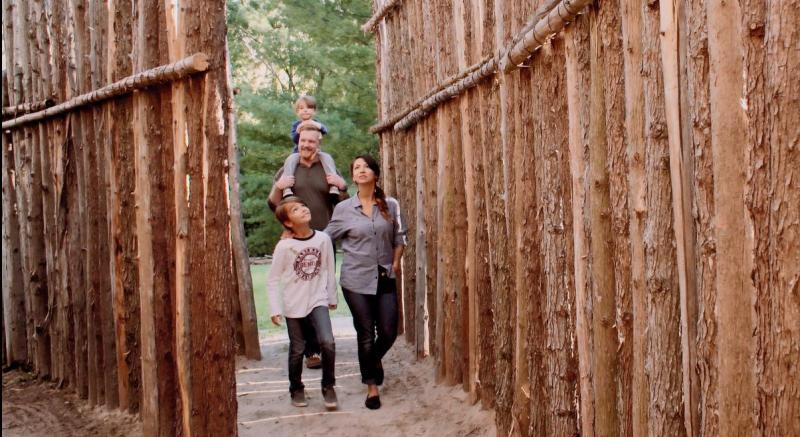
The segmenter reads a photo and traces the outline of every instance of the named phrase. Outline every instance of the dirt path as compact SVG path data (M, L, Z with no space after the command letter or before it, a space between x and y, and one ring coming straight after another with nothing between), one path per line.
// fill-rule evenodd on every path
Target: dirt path
M400 338L383 361L386 379L381 391L382 409L374 411L364 408L365 387L361 384L358 369L355 334L350 318L333 318L337 350L336 376L339 410L335 412L326 412L319 388L321 371L304 369L303 378L309 398L309 407L299 408L291 406L289 398L287 365L288 339L285 332L261 338L263 358L260 362L241 359L237 362L237 387L239 411L239 434L243 437L271 435L284 436L390 436L495 436L493 413L468 404L466 394L458 387L434 386L432 360L415 363L413 350Z
M137 417L117 411L109 411L103 408L91 408L86 401L79 399L74 393L56 389L53 383L38 383L32 374L14 370L3 374L2 405L2 435L12 437L105 436L136 436L142 434L141 425Z

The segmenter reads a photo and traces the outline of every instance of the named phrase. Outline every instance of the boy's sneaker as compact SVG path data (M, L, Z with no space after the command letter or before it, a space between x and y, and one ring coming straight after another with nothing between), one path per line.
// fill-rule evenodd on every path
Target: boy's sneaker
M282 193L283 193L282 196L284 198L289 197L294 195L294 194L291 188L285 188Z
M339 188L333 185L331 185L329 190L329 194L335 195L338 196L340 195L340 191Z
M298 390L298 391L291 393L291 402L293 406L298 407L305 407L308 405L305 394L305 390Z
M325 407L329 410L333 410L338 408L338 401L336 393L334 387L330 386L331 387L323 387L322 392L324 400Z
M322 367L322 363L321 358L319 354L314 354L306 358L306 367L309 369L318 369Z

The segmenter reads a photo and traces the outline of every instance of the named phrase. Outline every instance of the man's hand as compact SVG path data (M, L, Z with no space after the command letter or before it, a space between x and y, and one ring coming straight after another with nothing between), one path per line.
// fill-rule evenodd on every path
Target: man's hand
M288 238L292 238L296 235L290 230L286 229L285 228L280 237L281 240L290 239Z
M275 185L278 190L282 191L287 188L293 187L295 183L295 178L294 176L290 176L284 175L279 178L278 181L276 181Z
M270 317L273 324L277 326L281 326L281 316L279 315L275 315Z
M336 310L338 306L337 304L329 304L328 306L330 310Z
M338 188L342 191L346 189L346 183L342 177L336 174L326 174L326 180L328 184L328 185L332 185L337 187Z

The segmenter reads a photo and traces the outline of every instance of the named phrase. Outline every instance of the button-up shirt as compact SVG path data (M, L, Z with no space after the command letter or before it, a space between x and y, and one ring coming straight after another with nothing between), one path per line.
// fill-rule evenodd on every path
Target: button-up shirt
M364 214L360 198L356 195L336 205L329 224L325 231L334 241L341 240L344 257L341 269L340 282L341 286L355 293L376 295L378 284L379 266L385 268L391 278L395 277L392 267L395 247L406 245L406 228L397 199L386 197L390 220L384 218L377 205L373 205L371 217Z

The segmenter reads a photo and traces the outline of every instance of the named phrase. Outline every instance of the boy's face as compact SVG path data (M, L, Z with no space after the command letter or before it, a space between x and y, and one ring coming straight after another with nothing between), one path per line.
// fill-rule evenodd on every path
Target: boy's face
M309 107L307 103L303 101L298 103L296 110L297 116L303 121L311 120L315 116L316 109Z
M298 225L302 225L310 223L311 219L311 214L310 210L306 205L299 203L292 203L288 205L288 217L289 221L285 224L294 229Z

